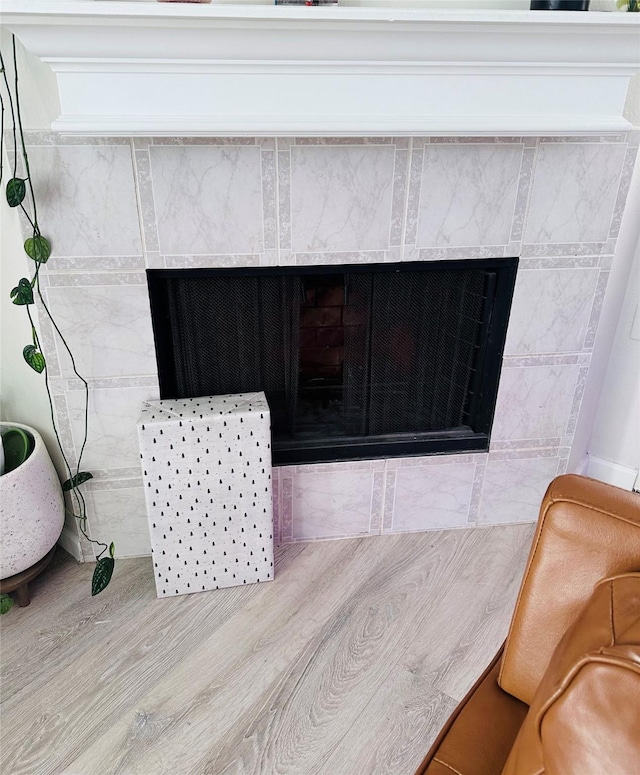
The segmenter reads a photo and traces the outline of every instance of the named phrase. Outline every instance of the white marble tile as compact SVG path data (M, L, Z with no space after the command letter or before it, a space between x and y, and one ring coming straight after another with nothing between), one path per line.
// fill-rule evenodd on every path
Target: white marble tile
M396 470L392 469L385 472L384 510L383 511L382 534L387 533L392 531L393 525L393 520L395 496L396 474Z
M221 268L256 267L260 265L261 259L266 253L261 254L244 254L210 255L202 254L190 255L186 254L180 255L169 255L164 257L164 265L169 269L173 268L180 269L203 268Z
M407 196L406 215L405 244L407 249L410 245L415 249L417 233L418 217L420 202L420 194L424 157L424 147L423 138L414 138L409 167L408 198Z
M148 147L145 151L134 151L135 172L139 201L139 212L145 250L146 254L159 252L157 222L151 177L151 168Z
M352 264L360 264L381 263L385 261L387 251L354 251L350 252L332 252L302 253L294 254L295 264L300 266L311 265Z
M281 544L281 527L282 519L281 512L282 500L280 492L280 469L274 467L272 470L272 498L273 520L273 531L274 541L276 545Z
M540 366L574 365L578 363L580 357L577 353L558 354L526 355L522 356L516 355L504 357L503 366L507 368L520 368Z
M421 138L424 144L492 144L512 144L524 141L520 136L493 136L469 135L467 136L445 136L441 137L435 136L428 138Z
M522 271L536 269L554 269L587 268L602 266L603 257L597 256L560 256L556 257L550 256L528 257L521 255L519 267Z
M405 222L405 213L407 192L409 165L409 150L397 150L395 158L395 163L393 193L392 214L390 236L390 244L400 246L403 241L403 234Z
M533 180L528 217L525 228L525 242L532 243L596 242L607 239L617 194L620 175L625 156L626 146L618 144L573 144L567 143L549 144L540 144Z
M536 153L535 146L526 148L523 152L521 167L519 177L517 194L514 211L514 215L510 239L515 242L521 241L531 188L531 183ZM513 251L512 255L519 255L519 246L517 250Z
M199 146L203 145L212 146L242 146L246 145L251 146L255 146L259 138L244 136L246 137L221 137L199 136L194 137L186 136L175 136L171 137L153 137L152 144L156 146Z
M453 463L449 465L439 465L419 467L401 467L396 470L392 532L405 532L466 525L470 506L475 470L475 463Z
M56 131L48 130L33 130L25 129L24 132L26 145L29 147L34 146L78 146L86 145L95 146L110 145L108 146L119 145L130 146L130 139L126 137L102 136L88 136L66 135Z
M373 490L371 506L370 533L374 535L382 534L383 530L385 491L385 473L382 469L374 473L373 482ZM382 463L385 461L376 461Z
M386 464L385 459L370 459L367 460L338 461L329 463L308 463L291 466L285 466L281 468L284 474L291 475L295 473L339 473L361 471L384 471Z
M82 470L109 469L140 466L139 448L136 427L143 401L158 399L158 389L151 387L136 387L113 389L91 389L89 395L89 435L82 462ZM74 390L66 394L75 449L78 453L82 442L84 413L84 391Z
M58 273L85 273L126 272L139 270L141 273L145 268L145 261L143 256L139 255L132 256L106 256L102 257L92 256L77 256L69 257L57 256L44 266L45 273L51 276ZM41 272L41 282L43 277Z
M155 374L157 370L150 315L148 293L146 285L91 286L51 287L47 292L51 310L74 354L78 369L84 377L121 376ZM58 348L64 377L72 376L71 362L60 344Z
M580 413L582 401L589 373L589 366L579 367L579 372L576 384L572 406L568 423L566 429L566 436L562 443L571 445L576 428L578 419Z
M383 249L389 247L393 188L395 151L393 146L296 146L291 149L291 185L292 249L299 252L320 251L361 251Z
M561 438L558 437L554 438L529 440L518 440L514 441L506 440L502 441L491 438L490 448L491 452L504 452L507 458L514 452L512 451L544 447L558 447L561 442Z
M488 454L484 453L477 456L472 490L468 518L468 524L474 524L477 522L480 505L486 465L488 458Z
M293 491L293 484L292 473L283 468L280 474L280 499L281 503L280 524L280 540L284 543L288 543L292 541L293 537L292 507Z
M91 286L116 286L127 285L146 286L146 278L144 273L140 271L116 271L102 272L98 271L80 272L62 272L57 271L48 273L48 287L81 287L85 288Z
M591 242L583 243L575 242L573 243L553 243L523 244L520 254L520 258L529 260L536 259L542 259L558 261L563 260L567 262L573 261L575 266L584 265L583 261L597 261L603 252L611 252L606 249L607 242ZM570 265L565 262L565 266Z
M195 145L175 146L154 146L150 148L151 168L161 254L261 253L264 248L261 152L258 146Z
M290 145L305 146L322 146L369 145L377 146L384 145L389 145L402 140L402 138L386 137L378 137L374 136L368 137L328 137L297 137L293 139L293 143L289 138ZM283 145L287 145L287 139L285 137Z
M585 347L590 348L594 346L599 324L600 317L604 303L607 287L610 276L610 271L601 271L599 275L597 285L595 290L592 309L585 339Z
M38 314L38 337L40 341L42 351L45 356L47 365L47 373L50 378L62 377L56 342L56 337L54 329L50 319L45 312L42 302L37 293L35 296L35 304ZM46 290L43 294L46 304Z
M73 435L67 402L65 394L53 394L52 399L57 430L61 445L65 452L66 462L70 470L74 470L77 466L77 457L75 451ZM55 387L57 393L60 386ZM65 470L63 474L67 475L68 471Z
M277 167L278 189L278 214L279 218L278 227L279 247L282 252L291 250L291 177L290 173L291 165L291 156L287 145L287 150L283 152L279 150L276 155ZM278 142L278 148L280 148L280 139Z
M615 240L618 236L622 219L625 209L633 172L635 166L638 148L630 145L627 149L619 184L615 207L614 208L609 234L609 238Z
M556 474L558 460L557 456L533 459L489 460L485 472L482 496L478 521L483 524L493 524L535 521L538 516L540 504L547 487Z
M292 504L293 538L297 540L369 534L370 527L374 476L374 471L334 471L330 473L297 473L293 475Z
M505 352L508 355L521 355L537 353L555 353L577 351L583 348L600 269L590 268L530 270L519 269L509 323Z
M141 483L140 486L117 489L94 490L87 494L87 512L91 538L109 544L112 540L115 544L116 561L125 557L146 556L151 554L148 522L143 488Z
M501 245L490 245L488 246L440 248L405 249L405 260L420 261L466 260L470 259L493 258L497 258L504 257L505 250L505 246Z
M417 235L417 247L440 247L506 244L510 239L523 146L493 144L473 145L439 144L424 147Z
M38 218L43 233L51 242L54 261L56 255L69 256L140 255L142 250L134 183L131 150L128 146L41 146L29 148L30 167L33 171L34 187L38 205Z
M580 366L576 364L553 365L531 366L519 368L503 368L501 375L492 434L492 439L498 440L517 439L534 439L564 436L569 419Z
M264 250L275 250L277 241L276 196L276 169L275 150L266 150L263 148L261 155L262 164L261 171L262 177L264 240ZM264 138L266 141L270 138Z

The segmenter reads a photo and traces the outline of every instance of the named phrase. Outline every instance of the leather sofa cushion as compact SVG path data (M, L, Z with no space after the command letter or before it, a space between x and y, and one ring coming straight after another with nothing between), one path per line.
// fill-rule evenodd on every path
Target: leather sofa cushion
M583 609L596 583L601 579L622 573L640 570L640 496L584 477L564 474L552 482L542 502L538 526L505 648L499 680L502 689L530 705L558 642Z
M538 688L503 771L503 775L599 775L606 772L622 775L638 775L640 762L640 573L629 573L606 579L597 584L590 600L578 618L561 639Z

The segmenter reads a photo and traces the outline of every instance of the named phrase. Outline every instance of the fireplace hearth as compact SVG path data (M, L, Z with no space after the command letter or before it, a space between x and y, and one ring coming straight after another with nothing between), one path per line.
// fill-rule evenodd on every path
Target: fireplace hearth
M161 397L175 399L264 390L271 408L274 464L321 462L488 449L509 312L518 259L485 260L229 270L148 270L148 277Z

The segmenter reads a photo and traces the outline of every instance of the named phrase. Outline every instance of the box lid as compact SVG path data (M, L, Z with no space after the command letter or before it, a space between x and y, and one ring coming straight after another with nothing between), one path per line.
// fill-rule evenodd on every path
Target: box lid
M231 394L183 399L171 399L144 401L138 426L159 423L206 420L213 421L223 416L252 413L269 414L269 407L263 391L249 393Z

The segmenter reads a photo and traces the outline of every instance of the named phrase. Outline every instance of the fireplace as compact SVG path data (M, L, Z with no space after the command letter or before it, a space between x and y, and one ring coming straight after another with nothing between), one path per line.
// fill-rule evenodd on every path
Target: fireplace
M533 520L550 479L576 465L569 460L579 452L583 404L607 281L620 260L613 256L637 149L637 134L576 138L272 138L93 138L72 141L51 133L26 133L40 208L57 255L41 268L45 301L58 319L90 383L89 438L81 464L95 476L86 486L91 530L116 542L119 557L149 554L150 546L136 428L142 404L161 398L146 270L199 271L223 278L229 270L286 277L315 290L315 310L305 324L326 305L319 288L337 275L355 274L355 266L460 268L464 260L483 271L520 256L503 355L496 355L501 373L488 447L448 454L390 454L353 460L275 465L272 470L275 538L281 543ZM44 314L40 317L55 411L66 444L77 456L82 448L84 390ZM310 367L319 368L318 349L334 366L341 326L300 326L299 375L306 381ZM302 291L295 295L302 314Z
M482 450L488 449L510 306L516 276L517 258L485 260L227 270L148 270L148 277L161 397L171 399L265 390L271 408L274 464L319 462Z

